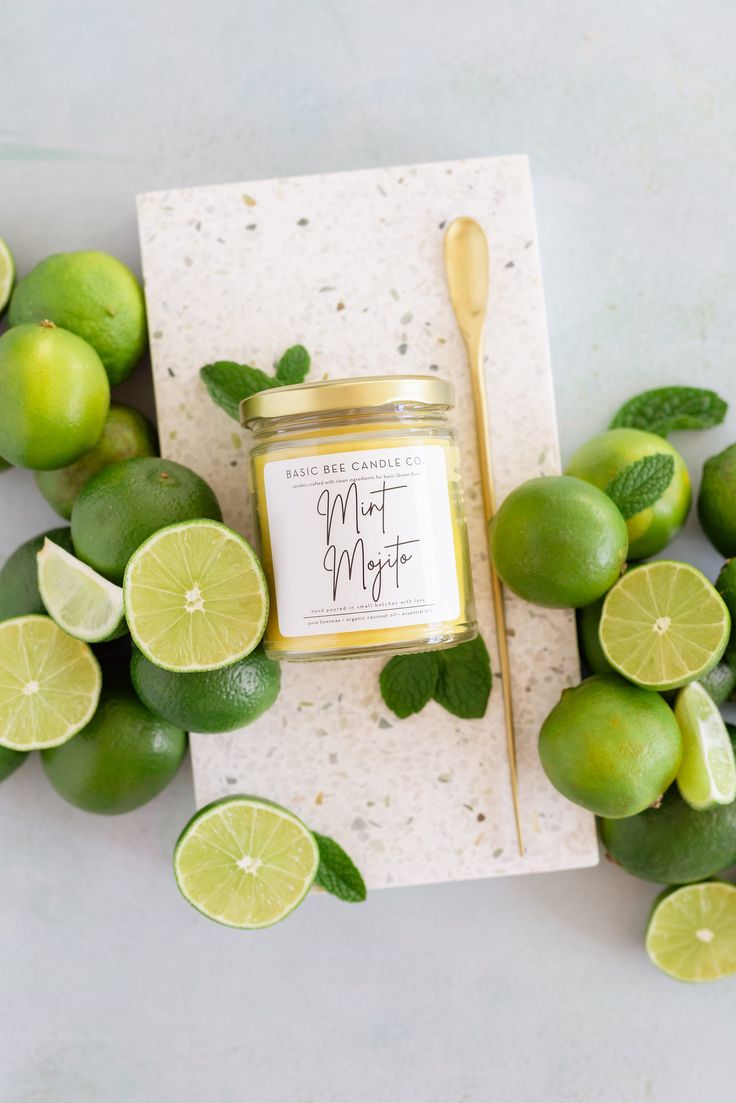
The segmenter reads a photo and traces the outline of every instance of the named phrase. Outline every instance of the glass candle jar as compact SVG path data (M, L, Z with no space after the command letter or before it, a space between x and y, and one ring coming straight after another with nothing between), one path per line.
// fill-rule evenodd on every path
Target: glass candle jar
M241 423L254 433L250 455L251 484L263 563L271 596L270 616L264 639L265 650L273 659L310 660L444 648L477 635L457 439L445 416L454 401L452 384L435 377L403 375L346 379L273 388L256 394L240 403Z

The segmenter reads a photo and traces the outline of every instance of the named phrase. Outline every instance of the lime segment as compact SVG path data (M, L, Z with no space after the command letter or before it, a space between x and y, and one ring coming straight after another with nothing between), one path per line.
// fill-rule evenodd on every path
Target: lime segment
M101 576L88 566L47 538L37 555L39 591L47 610L57 624L75 638L90 642L97 642L119 635L124 625L122 589Z
M646 949L651 961L664 972L679 980L693 982L711 981L736 972L736 887L722 882L705 882L678 888L660 897L653 910L646 936Z
M15 266L14 259L10 250L4 240L0 238L0 315L4 311L10 298L15 278Z
M675 706L675 713L683 740L683 759L676 781L683 799L694 809L700 811L706 810L717 804L729 804L736 799L736 764L732 744L720 711L704 687L697 683L691 683L679 692Z
M221 523L207 520L193 520L161 529L142 544L129 561L124 578L125 611L131 634L137 646L151 662L166 669L181 672L219 669L249 655L262 638L268 613L268 593L264 574L253 549L244 539Z
M660 691L678 688L710 671L723 654L729 638L730 619L727 607L715 589L700 571L686 563L660 560L631 569L614 586L605 599L599 629L600 642L606 658L617 671L640 686Z
M88 646L66 634L49 617L31 615L8 620L0 624L0 745L17 750L29 750L61 745L85 726L95 712L101 688L101 673L96 659Z
M176 845L174 856L175 875L180 890L189 903L209 918L226 925L243 929L256 929L272 925L288 916L304 898L315 878L319 863L319 852L313 835L297 817L276 805L252 797L234 797L215 802L196 814L185 828Z

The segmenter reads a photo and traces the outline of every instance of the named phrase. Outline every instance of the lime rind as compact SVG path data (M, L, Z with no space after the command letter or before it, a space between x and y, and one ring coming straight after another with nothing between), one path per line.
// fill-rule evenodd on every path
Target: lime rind
M286 918L301 904L314 882L319 866L319 850L313 834L296 815L262 798L235 796L213 802L195 814L181 833L174 850L174 873L180 893L197 911L214 921L229 927L252 930L272 926Z
M721 713L703 686L695 681L679 691L675 705L675 713L683 740L683 759L676 779L681 796L695 811L705 811L717 805L731 804L736 798L736 761L731 740Z
M262 567L250 543L223 523L202 518L165 526L146 540L130 558L123 579L124 607L128 627L135 644L152 663L165 669L180 673L221 669L249 655L260 642L266 627L269 606L268 589Z
M15 281L15 264L13 256L6 242L0 237L0 315L3 313L9 302Z
M60 546L47 538L37 554L39 592L46 608L53 620L67 633L84 642L99 642L117 637L125 631L122 588L109 581Z
M599 636L603 653L616 671L641 687L661 691L677 689L708 673L723 655L729 639L730 619L727 607L713 586L703 574L689 564L670 560L658 560L632 568L614 585L605 598L599 628Z
M669 890L659 896L655 902L647 929L645 945L650 961L662 971L677 980L692 983L708 982L736 973L736 886L720 881L706 881Z
M100 667L88 645L63 632L50 617L34 614L10 619L0 624L0 745L13 750L27 751L62 745L86 726L96 711L102 683Z

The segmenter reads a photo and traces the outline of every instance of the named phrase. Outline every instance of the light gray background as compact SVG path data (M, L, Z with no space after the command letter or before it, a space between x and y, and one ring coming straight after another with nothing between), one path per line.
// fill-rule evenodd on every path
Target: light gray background
M461 1L415 0L151 0L147 3L7 0L0 23L0 232L15 250L22 273L51 251L92 247L109 250L139 268L133 193L163 187L496 153L529 152L535 180L563 452L602 427L621 400L647 384L708 383L733 400L735 233L733 191L736 161L733 48L736 11L726 0ZM280 928L248 936L202 920L179 899L170 868L171 847L193 807L189 769L154 804L120 819L92 818L65 805L46 784L35 760L0 789L0 1097L4 1103L121 1103L259 1099L269 1103L434 1103L689 1100L731 1088L736 981L693 989L670 981L647 964L641 938L655 889L604 863L595 871L376 893L360 908L316 897ZM27 472L1 476L0 553L55 522ZM697 478L702 460L736 436L733 415L724 429L679 440ZM691 525L674 550L714 573L719 563ZM151 406L149 375L143 368L121 394Z

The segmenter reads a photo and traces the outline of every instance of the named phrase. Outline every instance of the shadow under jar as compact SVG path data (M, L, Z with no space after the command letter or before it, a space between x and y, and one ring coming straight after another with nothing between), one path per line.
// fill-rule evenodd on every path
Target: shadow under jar
M263 645L270 658L285 660L319 660L395 652L425 651L454 645L477 636L457 438L446 417L454 401L452 384L435 377L400 375L344 379L273 388L253 395L240 404L241 423L252 431L250 477L262 558L271 597L271 610Z

